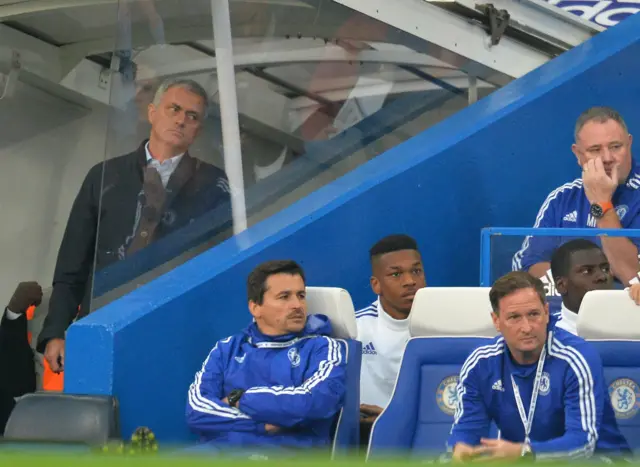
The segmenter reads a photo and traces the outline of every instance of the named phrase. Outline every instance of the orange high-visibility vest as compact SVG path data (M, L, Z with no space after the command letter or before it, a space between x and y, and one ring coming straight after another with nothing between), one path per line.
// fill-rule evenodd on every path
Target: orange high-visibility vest
M63 375L54 373L50 368L48 363L45 358L44 362L43 385L43 389L46 391L63 391ZM28 321L32 320L35 314L36 306L30 306L26 312L26 317ZM27 337L30 345L32 342L32 332L28 331Z
M32 320L35 314L36 307L33 305L27 309L26 313L26 317L28 321ZM33 343L32 342L32 335L31 331L28 331L27 335L29 344Z
M48 391L63 391L63 373L57 374L52 371L46 359L44 359L44 367L43 380L42 382L43 386L43 390ZM36 306L30 306L26 312L26 316L28 321L32 320L35 314ZM28 330L28 341L30 345L32 342L32 332Z
M42 382L44 391L56 391L63 392L63 386L64 376L63 372L59 373L54 373L51 369L46 359L44 359L44 367L43 380Z
M42 383L44 391L53 391L62 392L64 387L64 372L56 373L52 371L46 359L42 359L44 360L44 367L43 378ZM80 306L78 306L78 313L80 310ZM34 312L36 307L33 307Z
M63 391L63 375L54 373L50 368L48 362L44 358L43 388L46 391ZM32 320L35 314L36 306L30 306L26 312L26 317L28 321ZM33 343L32 342L32 332L29 330L27 335L29 344Z

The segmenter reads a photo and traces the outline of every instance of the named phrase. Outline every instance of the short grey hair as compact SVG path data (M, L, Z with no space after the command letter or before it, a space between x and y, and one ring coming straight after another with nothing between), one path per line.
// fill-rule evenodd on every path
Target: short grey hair
M202 98L204 105L204 113L203 118L207 117L209 109L209 97L207 92L204 87L194 80L181 78L170 79L163 82L157 90L154 96L153 101L154 106L158 106L160 103L165 93L172 88L179 87L177 88L182 88Z
M577 141L579 133L588 122L594 121L600 123L604 123L610 120L617 122L628 134L628 128L623 118L619 112L612 108L599 106L600 107L592 107L583 112L577 119L574 131L574 139Z

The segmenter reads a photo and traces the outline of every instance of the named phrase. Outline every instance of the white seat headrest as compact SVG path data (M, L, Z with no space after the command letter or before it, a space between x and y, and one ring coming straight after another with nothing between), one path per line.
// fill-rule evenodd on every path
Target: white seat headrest
M340 288L324 287L306 287L308 315L322 314L327 316L331 323L333 331L333 337L355 339L357 335L357 329L354 306L350 294L345 290Z
M578 335L585 339L618 340L640 340L640 306L636 305L627 292L622 290L608 290L606 291L590 291L584 297L578 314L577 327Z
M415 337L445 337L466 336L493 337L497 335L491 316L492 309L490 304L488 287L426 287L418 291L414 300L410 316L410 334Z

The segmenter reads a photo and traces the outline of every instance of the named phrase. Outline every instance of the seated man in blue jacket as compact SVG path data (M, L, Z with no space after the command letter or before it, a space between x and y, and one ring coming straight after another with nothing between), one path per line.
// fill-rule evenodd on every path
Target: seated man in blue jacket
M542 459L591 457L594 453L614 457L630 454L629 448L618 427L608 393L600 358L595 348L582 339L562 329L549 326L549 315L543 282L524 272L511 272L496 281L489 294L493 311L492 316L496 328L501 335L491 344L479 347L471 354L462 367L458 387L458 399L452 430L447 444L453 451L453 460L462 461L480 457L513 460L523 457ZM488 439L491 421L496 424L501 434L500 439Z
M186 415L189 428L200 436L201 442L220 448L258 447L299 448L323 447L329 445L332 425L343 404L345 389L346 348L343 343L328 337L331 329L328 319L322 315L307 316L305 277L302 268L293 261L270 261L257 266L249 275L247 283L249 308L255 320L245 331L216 342L189 390Z

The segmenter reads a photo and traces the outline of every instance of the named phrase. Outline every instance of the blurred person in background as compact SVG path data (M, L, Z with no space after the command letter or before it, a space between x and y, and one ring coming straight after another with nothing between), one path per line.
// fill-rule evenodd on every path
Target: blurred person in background
M126 260L140 250L208 213L211 225L221 231L229 227L231 216L229 183L224 171L190 156L188 150L200 131L208 109L208 94L197 82L186 79L165 81L158 89L152 103L148 105L147 116L151 125L150 136L134 152L99 163L89 171L73 204L59 251L54 276L50 305L39 340L37 350L44 353L46 364L53 373L63 372L65 351L65 331L75 318L85 316L90 310L95 248L95 272L117 261ZM98 219L100 223L100 231L98 236Z
M36 378L34 356L28 337L27 310L33 306L37 307L42 301L42 289L37 282L23 282L18 285L3 313L0 324L0 435L4 434L4 429L15 404L16 398L36 390Z
M582 177L559 187L550 193L540 208L534 224L534 228L552 227L613 229L640 228L640 167L633 161L631 149L633 139L623 118L616 110L606 107L593 107L582 113L577 120L574 133L575 140L572 149L582 170ZM529 271L532 275L542 278L550 295L557 295L550 265L551 254L560 244L569 239L561 237L538 236L534 234L525 239L521 250L513 257L513 269ZM624 286L638 282L638 249L640 238L603 236L598 239L610 264L613 275Z

